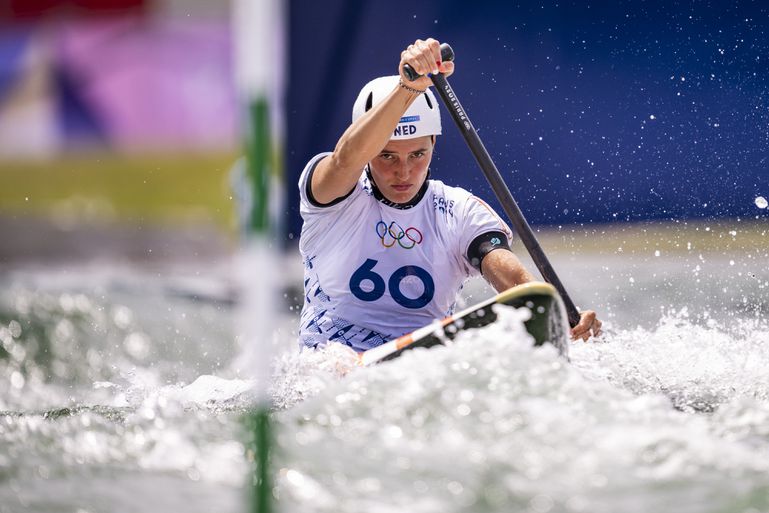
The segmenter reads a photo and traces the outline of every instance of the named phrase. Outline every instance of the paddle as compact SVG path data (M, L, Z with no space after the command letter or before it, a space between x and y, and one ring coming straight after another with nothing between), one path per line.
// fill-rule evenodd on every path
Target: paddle
M579 313L541 247L533 232L482 142L444 74L440 73L436 75L430 75L436 90L446 106L502 206L507 214L535 264L545 280L554 286L563 299L570 325L574 327L579 323L580 317ZM445 42L441 47L441 56L444 61L454 61L454 50ZM407 63L404 67L404 75L411 80L420 77Z

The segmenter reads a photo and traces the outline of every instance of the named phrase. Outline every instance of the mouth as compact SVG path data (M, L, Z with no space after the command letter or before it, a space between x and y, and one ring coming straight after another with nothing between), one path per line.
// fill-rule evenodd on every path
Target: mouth
M391 185L391 187L398 192L405 192L409 190L412 186L412 184L395 184Z

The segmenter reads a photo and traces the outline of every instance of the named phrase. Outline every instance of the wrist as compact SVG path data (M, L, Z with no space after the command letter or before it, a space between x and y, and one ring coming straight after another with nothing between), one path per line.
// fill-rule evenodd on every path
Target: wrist
M400 78L398 84L401 88L409 92L409 93L418 95L424 93L426 89L418 89L405 84L402 78Z

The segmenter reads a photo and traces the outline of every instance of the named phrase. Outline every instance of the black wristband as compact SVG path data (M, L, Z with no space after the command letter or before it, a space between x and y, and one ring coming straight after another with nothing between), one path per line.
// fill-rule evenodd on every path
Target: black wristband
M497 249L504 249L510 251L509 242L507 235L500 231L491 231L480 235L475 238L468 247L467 258L471 265L481 272L481 264L483 260L488 254Z

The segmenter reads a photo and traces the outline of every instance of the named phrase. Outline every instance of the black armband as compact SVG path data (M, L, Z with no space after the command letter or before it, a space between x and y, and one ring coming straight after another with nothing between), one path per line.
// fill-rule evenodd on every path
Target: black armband
M468 247L467 258L471 265L481 272L481 264L483 260L488 254L497 249L502 249L510 251L509 242L507 235L500 231L491 231L480 235L474 239Z
M328 203L321 203L316 200L312 193L311 187L312 177L318 164L324 159L318 159L308 171L305 191L307 198L311 205L318 207L329 207L335 205L349 197L354 191L355 187L343 196L339 197Z

